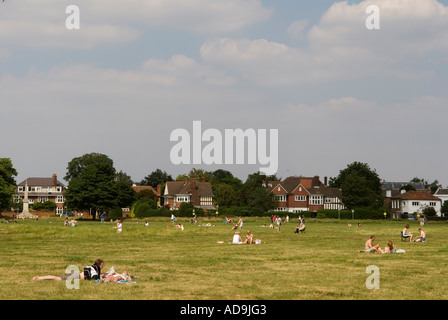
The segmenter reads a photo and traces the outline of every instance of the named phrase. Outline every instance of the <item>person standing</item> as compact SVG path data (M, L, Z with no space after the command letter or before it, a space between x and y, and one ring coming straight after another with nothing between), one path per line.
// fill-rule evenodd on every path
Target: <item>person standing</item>
M120 218L117 223L117 233L121 233L122 231L122 221Z
M280 228L282 220L280 216L278 216L276 220L277 226L278 231L280 231Z

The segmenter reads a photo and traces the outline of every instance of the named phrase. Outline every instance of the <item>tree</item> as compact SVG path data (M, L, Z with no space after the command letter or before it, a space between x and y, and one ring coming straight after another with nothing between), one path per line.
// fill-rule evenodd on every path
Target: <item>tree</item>
M219 183L213 187L214 199L215 203L220 206L230 207L239 205L239 199L237 194L235 190L230 185L223 183Z
M262 209L266 211L277 208L277 204L274 198L273 194L268 192L265 187L262 186L263 182L267 180L267 176L258 172L253 174L249 175L246 181L243 185L241 191L241 196L243 203L248 206Z
M414 183L422 183L426 189L430 189L431 191L431 193L435 193L439 187L439 182L437 179L430 183L426 180L422 178L415 177L409 182Z
M17 170L13 167L12 162L10 158L0 158L0 212L4 210L11 210L12 197L14 190L16 186L15 176L17 176Z
M158 185L162 185L163 184L167 181L173 181L173 180L172 176L167 173L166 172L159 169L157 169L143 179L139 184L142 186L151 186L155 189L156 189Z
M137 197L135 192L129 184L125 181L116 181L115 184L117 195L116 201L117 205L121 208L129 207L133 204Z
M121 171L116 174L116 181L118 182L122 182L130 186L134 185L132 180L131 177L124 172L120 170Z
M90 153L73 159L69 162L65 179L68 183L68 187L65 196L67 200L67 206L74 210L85 210L102 211L111 209L118 205L117 199L118 193L116 181L116 171L113 165L113 161L108 156L97 153Z
M441 208L441 213L444 214L448 214L448 201L444 201L444 202Z
M367 207L378 208L383 205L383 201L381 180L375 170L371 169L368 164L359 162L354 162L341 171L336 178L331 178L329 183L330 187L341 188L342 190L342 201L344 205L351 209L358 207Z
M200 169L192 168L194 169L191 169L188 175L189 178L199 180L197 181L202 181L203 178L204 180L209 182L210 181L212 176L211 172Z
M227 170L219 169L217 170L216 170L211 173L211 182L214 183L222 183L224 179L229 179L234 178L233 174Z

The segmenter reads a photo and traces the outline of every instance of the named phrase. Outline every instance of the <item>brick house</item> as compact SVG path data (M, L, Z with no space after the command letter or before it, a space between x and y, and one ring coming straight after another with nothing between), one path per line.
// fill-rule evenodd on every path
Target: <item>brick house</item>
M278 204L276 211L294 212L309 211L316 211L320 209L346 209L341 200L342 191L338 188L331 188L327 187L327 178L325 178L325 183L321 183L319 176L314 177L289 177L281 181L266 181L263 185L268 190L273 193Z
M210 182L205 182L205 180L199 181L195 179L186 179L183 181L170 181L166 182L164 194L164 206L171 210L175 210L179 209L180 205L185 202L191 202L195 208L196 207L208 210L209 209L215 209L213 202L213 190Z
M55 214L62 214L64 211L64 194L66 190L66 186L59 181L58 181L56 173L51 176L53 177L46 177L40 178L32 177L25 180L18 184L17 188L15 189L13 197L15 202L19 202L23 201L25 194L25 186L27 183L28 189L28 194L29 204L31 205L36 203L50 201L56 203L56 207Z

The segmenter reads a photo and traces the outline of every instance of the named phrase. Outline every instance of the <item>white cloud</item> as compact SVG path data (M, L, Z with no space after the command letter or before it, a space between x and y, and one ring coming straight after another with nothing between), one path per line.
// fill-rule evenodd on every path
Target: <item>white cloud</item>
M29 0L23 0L19 2L10 1L2 6L0 13L0 41L3 46L11 45L39 47L58 47L87 48L107 44L121 44L133 41L140 37L143 31L148 28L166 28L174 30L182 30L205 35L232 32L269 18L271 11L263 6L259 0L147 0L132 0L120 1L98 0L77 0L76 4L80 10L80 30L67 30L65 23L69 15L65 11L67 6L74 4L66 0L45 0L41 1Z
M433 59L442 61L448 51L448 8L434 0L380 0L375 2L367 1L357 4L350 4L346 2L339 2L330 7L317 24L313 26L306 36L308 46L304 48L295 48L277 42L260 39L255 40L224 38L207 42L201 48L201 56L206 62L216 64L233 71L257 85L277 87L311 83L324 83L330 80L343 81L366 77L377 77L403 79L415 79L432 77L437 69L429 70L425 68L429 61L428 54ZM368 30L365 26L365 21L368 16L365 12L366 7L374 2L381 10L381 30ZM294 22L288 30L292 35L303 30L303 23Z

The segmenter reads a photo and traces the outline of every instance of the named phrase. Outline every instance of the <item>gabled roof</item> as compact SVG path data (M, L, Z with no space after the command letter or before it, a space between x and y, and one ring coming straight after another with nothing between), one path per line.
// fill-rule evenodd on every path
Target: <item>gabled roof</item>
M151 190L155 195L160 197L159 191L158 193L152 186L132 186L132 189L137 193L138 193L143 190Z
M393 197L394 199L407 200L425 200L442 201L437 197L433 195L426 191L408 191L408 192Z
M448 195L448 188L439 188L435 193L434 195Z
M293 176L285 178L283 181L268 181L268 184L272 184L272 187L266 188L271 191L279 184L286 190L288 194L292 194L296 188L300 185L304 188L311 194L317 194L337 196L340 197L342 192L340 188L329 188L324 184L320 180L318 176L312 177L302 177Z
M212 186L210 182L199 182L195 179L191 179L187 181L170 181L166 182L166 190L165 195L172 196L180 194L192 194L195 189L199 196L213 196Z

